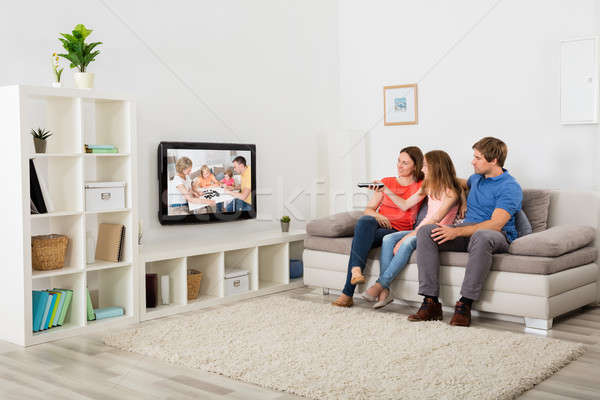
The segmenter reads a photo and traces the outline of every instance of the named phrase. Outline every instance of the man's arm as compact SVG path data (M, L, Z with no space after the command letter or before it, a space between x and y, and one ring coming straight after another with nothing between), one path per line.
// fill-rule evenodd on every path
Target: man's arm
M477 231L482 229L495 230L500 232L506 223L510 220L511 216L506 210L500 208L496 208L493 213L490 219L477 224L457 227L441 226L432 230L432 238L439 244L455 239L457 237L470 237Z

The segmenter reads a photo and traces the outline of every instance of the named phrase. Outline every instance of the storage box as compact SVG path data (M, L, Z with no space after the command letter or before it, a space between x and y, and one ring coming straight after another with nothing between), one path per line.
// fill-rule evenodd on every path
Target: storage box
M239 269L225 269L225 296L228 296L243 293L249 291L249 280L248 271Z
M85 193L86 211L96 211L113 210L125 208L125 182L86 182L85 187Z
M303 276L303 260L291 259L290 262L290 279L295 279L299 278Z

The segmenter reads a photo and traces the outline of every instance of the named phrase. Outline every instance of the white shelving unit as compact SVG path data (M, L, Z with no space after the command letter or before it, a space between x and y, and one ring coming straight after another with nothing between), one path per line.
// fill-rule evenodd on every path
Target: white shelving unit
M5 260L3 289L0 293L0 314L4 318L0 328L0 339L27 346L75 335L94 329L102 329L108 325L132 323L138 321L137 241L135 104L126 97L103 94L95 90L87 90L24 86L0 87L0 127L6 147L4 168L1 173L5 186L0 201L5 214L1 245L2 255ZM63 288L74 290L73 300L63 326L32 333L32 290ZM112 263L101 261L86 265L86 232L91 232L96 240L98 224L105 222L125 224L126 238L123 263ZM70 239L64 268L52 271L33 271L31 264L31 236L50 233L66 234ZM122 209L91 213L85 210L84 181L113 180L126 182L126 206ZM55 211L47 214L30 215L29 160L34 158L40 167L36 172L46 180ZM120 306L125 309L124 317L88 322L86 316L86 287L97 293L99 307ZM54 135L48 140L47 153L36 155L29 130L40 127L50 130ZM121 152L116 154L85 154L83 145L87 144L115 144Z
M209 239L195 240L185 239L146 243L141 258L139 271L140 291L140 320L148 320L188 311L230 301L244 299L287 290L303 286L303 279L289 280L289 259L302 259L303 242L306 235L304 231L285 233L270 231L234 237L230 234L216 235ZM170 304L162 306L160 293L158 293L158 307L146 308L145 273L155 273L159 275L169 275L170 289L169 287ZM249 272L249 292L229 296L224 296L224 275L227 268L243 269ZM187 272L188 268L203 272L198 299L187 301Z

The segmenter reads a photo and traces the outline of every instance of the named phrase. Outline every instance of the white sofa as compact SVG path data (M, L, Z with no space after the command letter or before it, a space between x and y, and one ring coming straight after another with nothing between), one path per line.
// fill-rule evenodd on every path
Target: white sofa
M550 203L547 209L547 230L526 237L529 243L567 228L584 230L595 239L579 248L570 234L561 243L540 243L532 252L536 254L544 249L554 256L507 254L495 254L492 269L487 279L481 298L473 304L473 309L490 313L523 318L527 328L551 329L553 318L586 305L600 302L600 269L596 263L600 215L600 198L597 193L583 192L548 191ZM349 221L358 219L360 213L349 214L345 213L308 223L307 230L309 235L305 241L304 259L304 281L306 285L338 290L342 289L345 281L352 237L353 226ZM459 297L468 253L442 252L441 257L440 286L440 299L444 306L452 306ZM396 299L419 302L423 299L418 294L418 271L414 252L408 265L396 278L390 287ZM365 271L367 283L358 286L355 297L376 281L379 272L379 248L371 250ZM326 236L321 236L317 225L324 226L334 226L345 225L337 232L328 232ZM518 253L517 248L525 240L517 239L509 251ZM562 245L574 247L563 254ZM527 206L524 199L523 208L526 214L532 205ZM596 228L591 230L582 226Z

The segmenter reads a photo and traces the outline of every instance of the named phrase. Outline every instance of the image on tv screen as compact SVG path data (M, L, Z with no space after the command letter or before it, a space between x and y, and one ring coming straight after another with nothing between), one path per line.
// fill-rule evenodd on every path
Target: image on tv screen
M167 149L167 160L168 216L203 214L216 214L226 212L253 211L252 210L251 151L226 150L176 149Z

